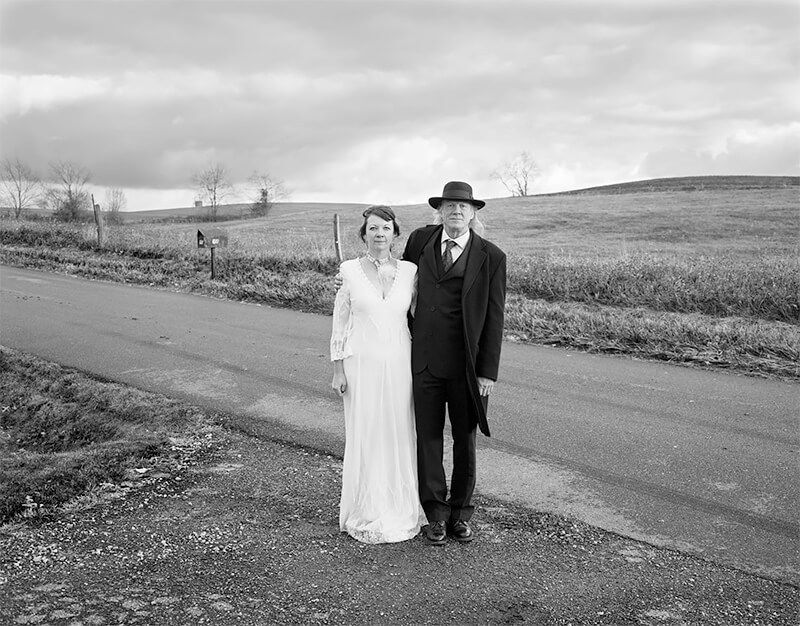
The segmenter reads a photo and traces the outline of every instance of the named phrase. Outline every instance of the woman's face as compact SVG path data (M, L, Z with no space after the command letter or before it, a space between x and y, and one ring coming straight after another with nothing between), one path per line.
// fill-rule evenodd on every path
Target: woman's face
M367 217L365 232L365 240L369 252L374 256L378 255L383 256L388 253L391 244L394 238L394 224L391 220L387 221L374 214Z

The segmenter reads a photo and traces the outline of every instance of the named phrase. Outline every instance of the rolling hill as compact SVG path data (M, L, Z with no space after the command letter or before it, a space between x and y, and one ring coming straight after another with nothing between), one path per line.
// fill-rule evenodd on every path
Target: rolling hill
M742 176L693 176L650 179L557 192L529 195L528 199L571 196L601 196L652 193L746 191L800 189L800 176ZM208 217L208 207L186 207L122 212L123 223L203 221ZM273 209L330 213L358 208L367 205L355 203L324 203L278 202ZM218 206L218 217L220 221L238 220L253 217L248 203L239 203ZM37 209L27 211L28 215L46 216L50 211ZM486 200L501 203L525 199L505 197ZM427 211L427 204L423 201L416 205L404 205ZM11 209L0 209L0 213L11 214Z
M651 179L544 194L532 194L530 198L581 195L613 195L639 193L658 193L662 192L762 190L797 188L800 192L800 176L692 176ZM125 213L125 222L182 220L189 217L207 213L207 208L184 207L180 208ZM281 206L298 208L305 210L316 210L328 207L332 210L345 210L363 205L355 203L293 203L276 203L276 207ZM218 215L223 219L232 219L250 217L248 204L232 204L218 207ZM424 201L419 204L425 206Z
M536 194L542 196L577 195L618 194L656 192L694 191L727 191L744 190L800 188L800 176L692 176L684 177L659 178L600 186L547 194Z

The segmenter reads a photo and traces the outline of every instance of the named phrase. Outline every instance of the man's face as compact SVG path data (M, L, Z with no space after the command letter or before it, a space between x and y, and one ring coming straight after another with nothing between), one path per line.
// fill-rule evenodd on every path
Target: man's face
M439 204L439 209L446 232L451 237L457 237L464 234L468 230L470 222L473 218L475 213L475 207L470 203L465 201L451 200L444 200Z

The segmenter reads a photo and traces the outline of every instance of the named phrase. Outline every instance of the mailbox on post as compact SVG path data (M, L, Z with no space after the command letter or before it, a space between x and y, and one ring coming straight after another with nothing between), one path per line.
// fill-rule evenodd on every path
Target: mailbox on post
M222 231L206 229L197 231L197 244L198 248L209 248L211 251L211 278L215 279L215 249L218 247L227 247L228 241L228 235Z
M227 234L219 230L197 230L197 240L198 248L207 248L226 247L228 242L228 238Z

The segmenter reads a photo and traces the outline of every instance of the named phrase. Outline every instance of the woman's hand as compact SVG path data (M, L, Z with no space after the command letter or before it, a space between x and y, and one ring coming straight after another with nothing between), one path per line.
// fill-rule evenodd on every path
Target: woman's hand
M343 284L343 279L340 272L335 275L334 280L334 287L337 292L340 289Z
M346 393L348 386L346 375L345 375L342 361L334 361L334 373L331 385L332 389L341 397Z

